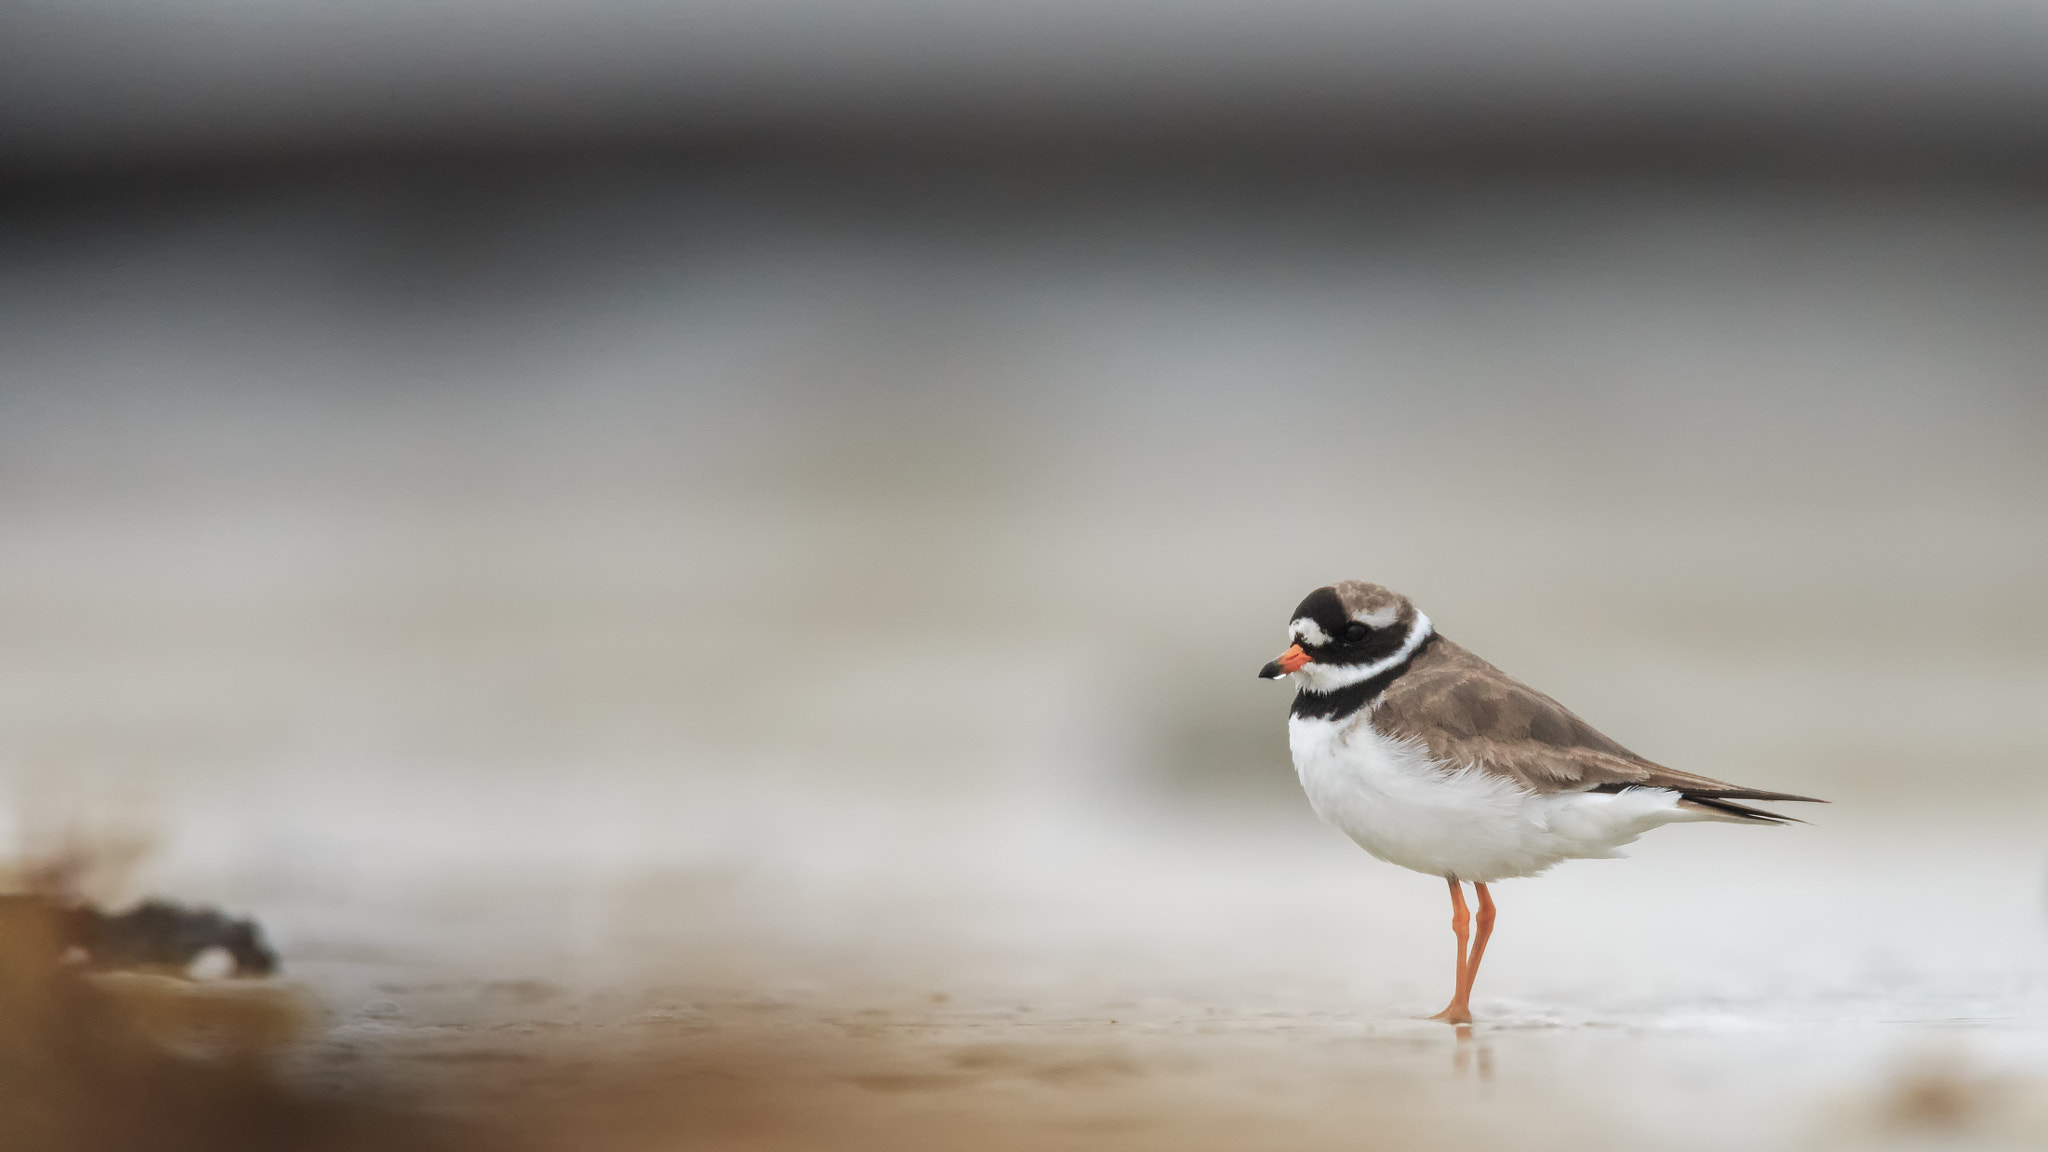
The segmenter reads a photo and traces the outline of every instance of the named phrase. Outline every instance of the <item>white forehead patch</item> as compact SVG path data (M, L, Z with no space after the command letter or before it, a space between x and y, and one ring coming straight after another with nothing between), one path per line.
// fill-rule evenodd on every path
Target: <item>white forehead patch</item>
M1400 607L1396 605L1388 605L1371 612L1359 612L1352 614L1351 619L1375 629L1385 628L1397 622L1401 614Z
M1313 619L1304 617L1294 620L1289 627L1289 636L1298 643L1316 646L1328 644L1331 639Z

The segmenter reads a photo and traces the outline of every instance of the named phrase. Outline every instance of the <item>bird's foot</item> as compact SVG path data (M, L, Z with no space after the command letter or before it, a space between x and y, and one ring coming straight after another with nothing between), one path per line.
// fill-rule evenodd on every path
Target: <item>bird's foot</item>
M1453 1003L1438 1013L1425 1018L1431 1020L1437 1020L1456 1025L1464 1025L1472 1023L1472 1016L1468 1007L1463 1001Z

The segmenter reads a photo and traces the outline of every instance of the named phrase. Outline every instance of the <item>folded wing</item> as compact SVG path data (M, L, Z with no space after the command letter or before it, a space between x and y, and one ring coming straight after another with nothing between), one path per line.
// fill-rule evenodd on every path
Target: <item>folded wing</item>
M1603 734L1555 700L1517 680L1440 635L1416 659L1407 674L1394 682L1373 712L1371 723L1382 734L1423 743L1436 761L1456 767L1470 767L1512 779L1536 793L1584 791L1613 792L1635 787L1668 789L1680 793L1686 806L1734 819L1776 823L1794 819L1745 805L1738 801L1823 802L1812 798L1745 787L1672 769L1644 759Z

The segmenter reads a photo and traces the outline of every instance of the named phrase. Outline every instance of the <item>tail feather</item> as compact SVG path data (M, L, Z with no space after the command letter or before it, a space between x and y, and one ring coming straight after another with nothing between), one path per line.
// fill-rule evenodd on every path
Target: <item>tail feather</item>
M1687 795L1719 800L1740 800L1782 802L1829 803L1822 799L1791 794L1744 788L1680 789Z
M1796 818L1752 807L1734 801L1828 803L1821 799L1791 794L1736 787L1693 788L1653 782L1611 782L1594 786L1589 792L1619 792L1640 787L1666 787L1680 794L1682 806L1748 822L1779 824L1784 823L1806 823Z
M1807 823L1797 818L1736 803L1723 797L1686 793L1681 793L1680 806L1709 812L1746 822L1768 824Z

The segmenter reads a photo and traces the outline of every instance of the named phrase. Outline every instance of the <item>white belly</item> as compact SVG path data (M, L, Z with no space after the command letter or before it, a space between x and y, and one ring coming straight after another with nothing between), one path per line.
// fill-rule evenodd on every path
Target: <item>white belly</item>
M1384 737L1371 727L1366 712L1335 720L1289 718L1289 739L1294 762L1313 811L1377 858L1427 874L1477 882L1535 875L1566 859L1621 857L1618 849L1652 828L1671 822L1711 819L1711 815L1677 807L1679 794L1664 789L1634 789L1617 793L1534 794L1510 780L1471 768L1452 768L1432 761L1423 748Z

